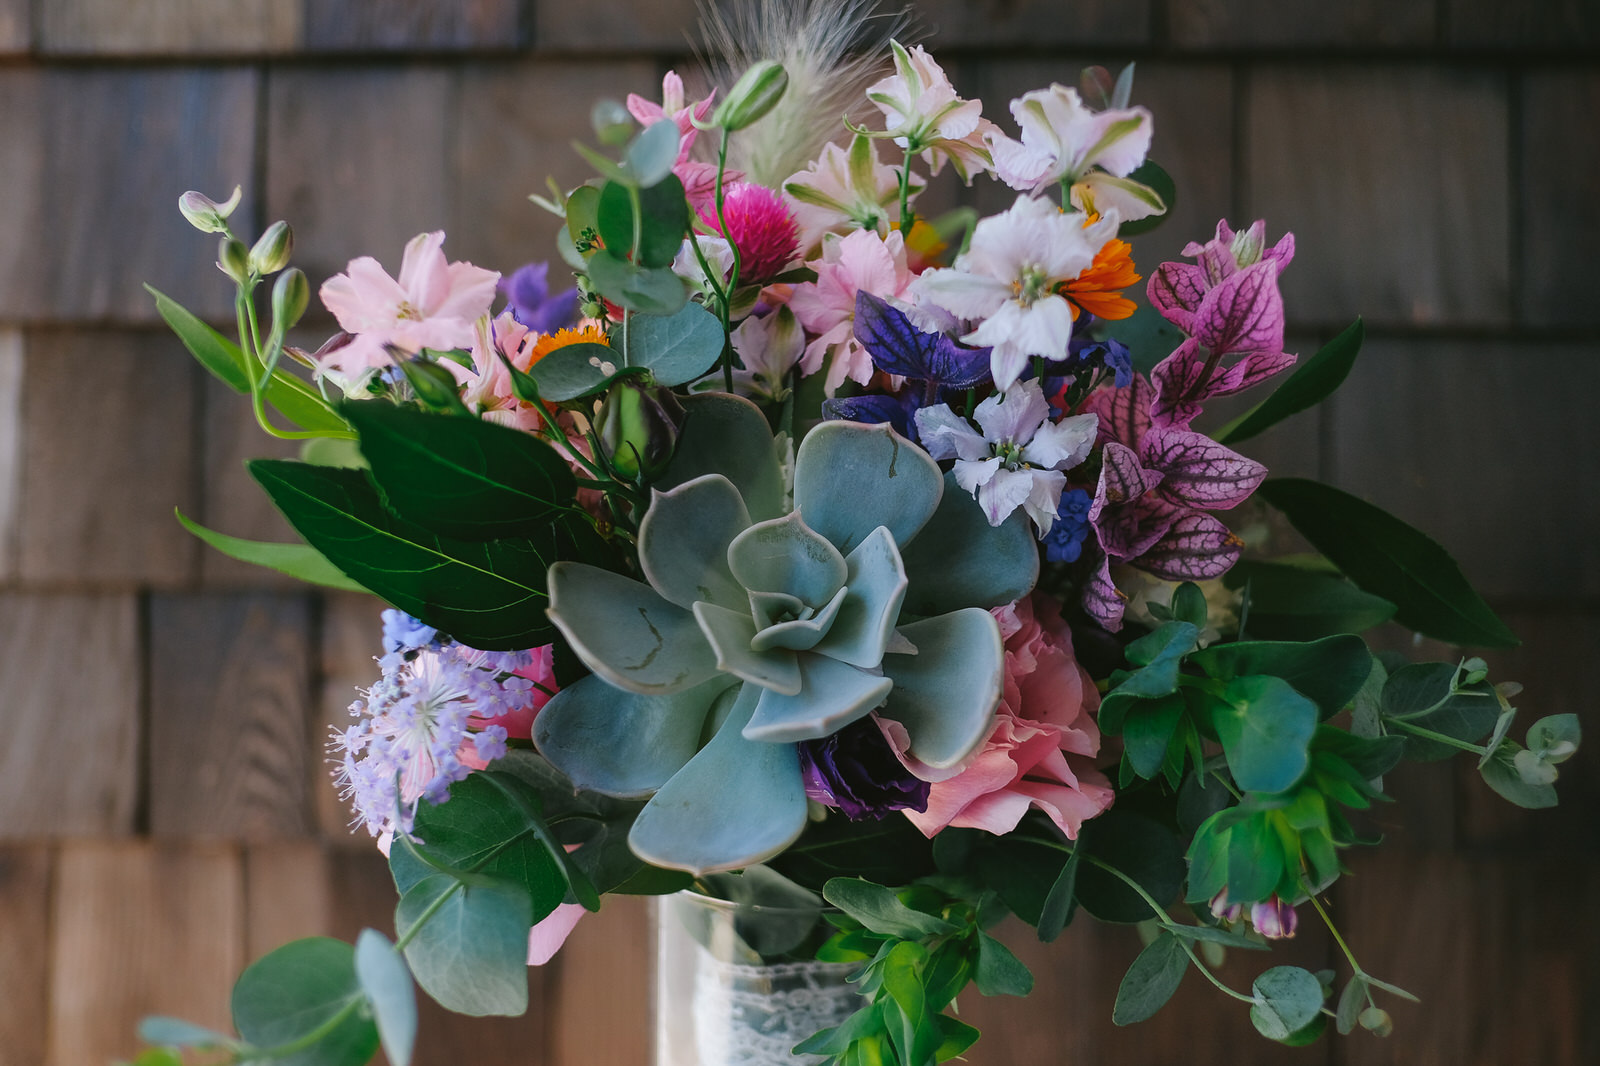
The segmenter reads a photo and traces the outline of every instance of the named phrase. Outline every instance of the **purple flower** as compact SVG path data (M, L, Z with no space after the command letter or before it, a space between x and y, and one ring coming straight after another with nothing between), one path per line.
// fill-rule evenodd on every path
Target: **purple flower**
M578 319L577 293L575 287L551 296L548 281L548 263L534 262L525 265L500 282L500 289L506 297L516 320L533 332L547 334L575 324Z
M436 642L437 630L399 610L390 608L382 611L383 647L386 653L407 653L425 649Z
M875 369L925 384L921 401L925 404L937 402L948 390L964 390L988 381L990 348L967 348L940 332L924 332L911 323L905 313L887 301L863 289L857 293L853 334L869 354Z
M1062 495L1055 522L1044 540L1045 556L1049 561L1069 563L1078 561L1083 545L1090 529L1088 514L1092 503L1092 497L1084 489L1070 489Z
M923 813L927 808L930 783L915 778L895 754L874 716L867 716L824 738L798 743L802 776L807 797L840 810L849 820L881 819L890 812L908 809Z
M820 406L824 420L844 420L867 424L888 423L897 432L908 439L918 441L914 415L919 406L915 397L910 395L900 398L878 394L868 394L854 397L832 397L824 400Z

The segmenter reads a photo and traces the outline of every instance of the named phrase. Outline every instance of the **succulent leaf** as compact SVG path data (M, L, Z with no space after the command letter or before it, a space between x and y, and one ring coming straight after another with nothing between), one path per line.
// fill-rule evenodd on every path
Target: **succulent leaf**
M815 650L856 667L872 669L879 667L899 615L907 584L907 579L898 550L888 530L880 525L847 556L846 596L837 618Z
M654 483L658 489L670 489L706 474L721 474L737 487L752 519L758 522L784 514L784 481L766 417L751 401L722 392L688 397L683 402L685 416L676 451L663 476Z
M737 536L727 549L728 564L735 579L747 589L765 592L780 592L797 598L809 608L818 609L826 605L844 584L848 570L843 554L827 540L811 529L796 511L784 517L754 524Z
M827 421L813 429L799 446L796 463L794 493L795 510L803 515L808 525L846 553L862 542L878 526L886 527L897 545L907 545L934 513L944 492L944 482L936 461L885 425L866 425L842 421Z
M823 737L864 716L883 703L893 685L889 679L818 654L803 653L797 656L802 677L800 694L791 696L770 690L762 691L756 710L744 731L746 739L773 742L792 742Z
M986 610L969 608L899 627L919 651L914 655L885 655L883 672L895 683L882 714L903 723L911 737L910 755L929 766L943 769L957 764L989 735L1003 680L1003 645L997 622Z
M784 621L772 620L772 615L765 615L772 622L760 629L751 642L752 649L759 651L771 648L785 648L796 651L810 651L831 634L842 605L846 602L850 592L849 587L841 587L823 608L806 618L794 618ZM809 610L802 605L800 611Z
M968 607L990 608L1014 602L1033 588L1039 573L1039 553L1027 520L1019 509L998 526L990 526L979 504L966 492L958 487L953 473L945 475L946 490L934 515L910 545L901 542L901 555L910 584L903 607L907 612L924 617Z
M742 608L746 602L746 592L728 569L728 545L751 524L746 506L733 484L721 475L704 475L666 492L656 492L639 528L640 566L649 584L667 600L686 609L701 599L731 608Z
M782 647L757 650L752 647L757 631L755 623L748 613L731 610L701 601L694 605L693 613L715 658L716 668L746 681L790 695L798 695L802 690L802 679L795 651Z
M614 573L581 563L559 562L550 567L548 618L565 636L575 652L592 671L618 687L641 694L670 694L696 686L716 675L718 662L690 611L667 601L649 586Z

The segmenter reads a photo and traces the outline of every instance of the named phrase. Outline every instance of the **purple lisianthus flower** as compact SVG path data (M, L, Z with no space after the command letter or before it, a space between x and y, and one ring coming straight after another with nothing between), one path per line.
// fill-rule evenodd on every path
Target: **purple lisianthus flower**
M1044 539L1045 555L1048 561L1069 563L1078 561L1091 525L1088 515L1093 501L1089 493L1082 489L1066 490L1062 495L1055 522Z
M881 819L890 812L902 810L926 811L930 784L913 776L895 754L873 715L856 721L825 738L798 743L802 776L807 797L839 810L850 820Z
M532 261L499 282L499 287L508 300L510 309L517 321L533 332L547 334L575 324L578 319L578 304L576 287L553 295L549 292L548 275L548 263Z

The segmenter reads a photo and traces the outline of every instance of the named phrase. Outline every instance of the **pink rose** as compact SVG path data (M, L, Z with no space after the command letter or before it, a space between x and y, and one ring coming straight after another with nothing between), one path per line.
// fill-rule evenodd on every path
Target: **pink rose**
M1115 796L1109 780L1092 765L1100 746L1100 734L1092 716L1100 701L1092 679L1074 658L1069 627L1061 620L1059 605L1040 593L1011 606L993 609L1005 643L1005 680L993 732L974 758L955 775L932 784L926 812L906 811L906 816L929 838L947 826L982 828L998 835L1012 831L1031 807L1042 811L1070 838L1076 838L1083 822L1107 810Z

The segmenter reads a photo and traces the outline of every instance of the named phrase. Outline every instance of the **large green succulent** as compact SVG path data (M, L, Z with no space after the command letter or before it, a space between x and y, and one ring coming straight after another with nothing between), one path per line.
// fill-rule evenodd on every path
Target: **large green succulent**
M986 608L1014 600L1034 585L1038 552L1021 520L991 528L968 493L952 489L931 457L887 427L828 421L810 432L795 456L793 509L785 513L783 479L765 419L757 407L733 396L691 398L680 446L640 525L637 548L646 583L580 563L559 562L550 569L548 615L593 674L565 689L542 710L535 738L544 755L581 787L621 797L651 797L629 832L631 849L648 862L698 873L739 868L774 856L803 832L807 807L795 743L828 735L875 710L907 727L911 755L932 767L956 766L986 738L1001 688L1003 655L999 629Z

